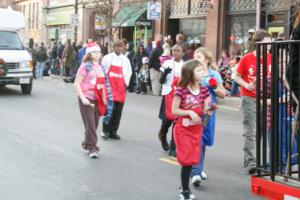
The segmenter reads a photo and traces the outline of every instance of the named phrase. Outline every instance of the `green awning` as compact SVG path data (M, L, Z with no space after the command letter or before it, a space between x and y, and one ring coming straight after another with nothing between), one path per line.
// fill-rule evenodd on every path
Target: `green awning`
M141 3L139 4L134 4L121 8L116 15L114 20L113 21L113 26L116 27L126 27L135 26L136 21L137 21L142 14L147 10L147 3Z
M75 13L74 12L74 8L72 5L71 7L57 8L50 9L48 13L47 12L46 21L46 25L57 25L70 24L71 20L71 14Z

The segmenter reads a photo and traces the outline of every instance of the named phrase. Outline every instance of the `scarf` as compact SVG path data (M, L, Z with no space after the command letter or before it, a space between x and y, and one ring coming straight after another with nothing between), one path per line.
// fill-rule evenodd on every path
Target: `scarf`
M109 79L103 67L101 67L102 70L105 77L105 85L107 93L107 97L106 114L103 118L103 123L108 124L112 116L113 110L113 105L114 107L113 101L113 97L111 88L110 84ZM89 60L85 65L85 68L87 73L91 72L93 68L92 69L92 64Z

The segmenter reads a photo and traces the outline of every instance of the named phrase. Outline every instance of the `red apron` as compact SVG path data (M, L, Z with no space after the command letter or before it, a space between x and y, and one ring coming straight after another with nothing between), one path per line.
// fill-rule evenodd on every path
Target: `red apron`
M175 91L175 87L176 87L179 80L179 77L174 77L174 79L171 87L172 89L170 93L164 96L165 104L165 117L169 120L170 120L174 121L176 118L177 117L173 115L171 109L172 111L172 105L174 97Z
M199 156L201 152L200 146L202 138L202 121L197 125L193 125L193 123L189 116L184 116L186 117L178 117L175 124L174 129L174 140L176 145L177 151L176 153L178 162L183 166L192 166L198 164L200 159ZM201 108L197 108L195 109L190 109L195 112L201 117L202 113L202 109Z
M109 71L108 72L108 76L110 83L114 102L124 103L125 102L126 94L126 87L125 80L123 74L122 66L118 66L110 65Z
M96 80L96 84L94 90L95 88L95 95L97 102L99 114L99 116L103 116L105 115L107 110L106 105L107 104L103 102L105 101L106 103L108 99L107 97L107 93L105 83L105 78L104 76L102 77L97 77Z

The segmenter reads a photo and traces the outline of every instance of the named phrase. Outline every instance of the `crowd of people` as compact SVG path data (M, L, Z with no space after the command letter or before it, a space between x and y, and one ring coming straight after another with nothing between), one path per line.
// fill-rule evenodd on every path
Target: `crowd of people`
M224 49L218 63L214 61L212 53L207 49L198 44L186 45L182 34L178 34L174 45L170 38L159 35L145 47L139 43L134 52L134 44L125 40L114 41L112 52L108 53L108 45L102 47L90 39L84 44L76 45L69 40L65 44L53 42L52 47L47 50L42 42L38 48L29 48L36 62L35 77L40 79L47 73L65 76L64 82L74 82L78 98L79 108L85 129L82 145L83 149L87 150L90 158L97 158L99 150L97 132L100 117L104 118L101 137L106 140L120 140L121 136L118 133L127 92L134 92L138 94L150 94L163 97L160 108L158 108L161 125L158 131L158 137L162 149L172 156L177 157L178 162L182 165L181 172L180 200L196 199L189 188L189 180L196 187L209 176L204 172L207 147L213 146L214 140L217 108L218 100L230 96L241 96L242 103L241 107L242 111L244 147L244 165L248 170L249 174L255 173L255 114L256 110L255 95L256 57L255 42L270 41L271 37L265 30L259 30L255 32L248 30L251 37L249 49L244 56L232 56ZM171 138L170 143L166 137L171 127ZM272 60L268 56L268 66Z

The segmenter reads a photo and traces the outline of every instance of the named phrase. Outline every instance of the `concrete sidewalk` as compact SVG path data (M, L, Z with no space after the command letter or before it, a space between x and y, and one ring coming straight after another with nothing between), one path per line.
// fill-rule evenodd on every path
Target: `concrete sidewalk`
M224 99L220 99L219 102L218 108L221 109L226 109L236 111L240 111L241 98L239 97L225 97Z

